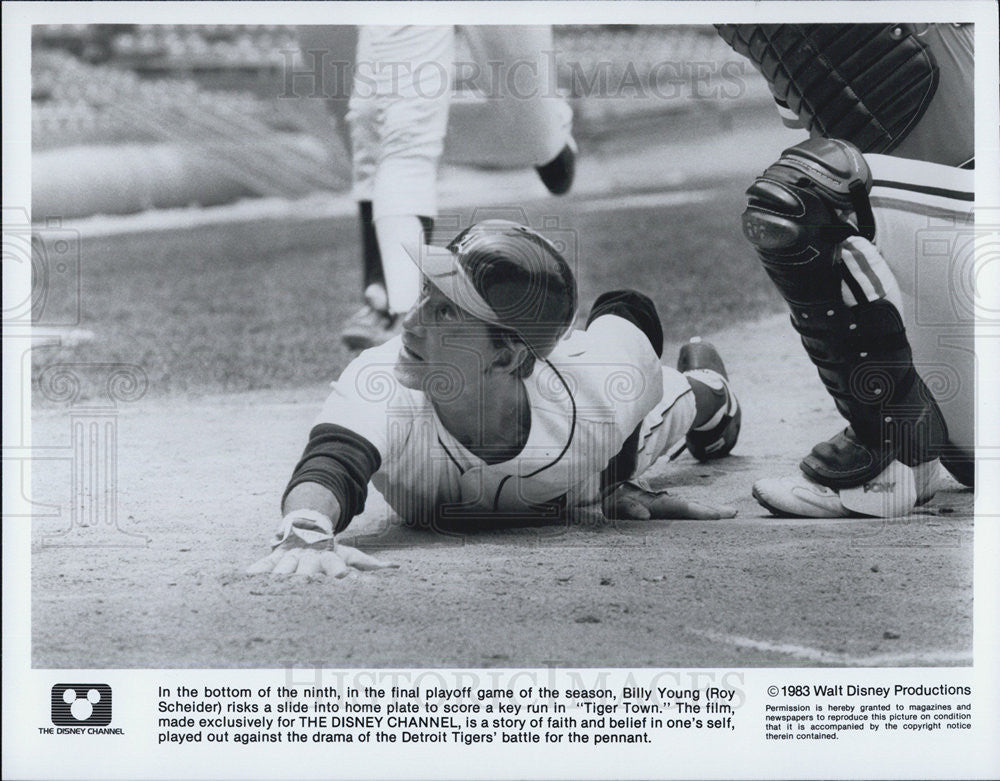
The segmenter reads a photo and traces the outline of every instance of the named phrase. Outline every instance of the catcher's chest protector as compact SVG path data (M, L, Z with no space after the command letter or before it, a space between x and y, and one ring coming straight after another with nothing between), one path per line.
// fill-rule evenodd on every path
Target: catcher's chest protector
M851 142L865 152L888 153L903 140L925 111L938 85L938 69L931 51L902 24L790 24L786 25L716 25L720 35L734 50L750 59L767 79L774 95L796 113L810 132Z

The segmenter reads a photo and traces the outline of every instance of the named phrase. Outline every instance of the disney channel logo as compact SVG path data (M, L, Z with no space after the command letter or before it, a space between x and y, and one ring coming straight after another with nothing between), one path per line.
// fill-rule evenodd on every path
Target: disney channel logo
M56 683L51 690L51 721L57 727L55 734L124 734L120 728L109 728L112 718L112 691L109 685L101 683Z

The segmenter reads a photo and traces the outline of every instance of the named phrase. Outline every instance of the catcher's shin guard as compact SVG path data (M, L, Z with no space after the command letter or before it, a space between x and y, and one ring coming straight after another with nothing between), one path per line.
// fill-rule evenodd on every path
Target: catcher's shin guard
M816 138L786 150L748 189L748 205L742 217L744 234L755 247L765 269L790 306L792 324L840 412L851 423L850 435L841 434L815 448L801 465L804 472L819 483L837 489L856 486L877 476L895 459L911 466L934 458L947 437L941 413L914 368L902 320L895 306L886 299L868 300L840 262L840 243L851 236L874 237L874 221L868 196L872 181L869 167L856 147L842 141ZM841 285L845 282L859 303L849 307L844 301Z

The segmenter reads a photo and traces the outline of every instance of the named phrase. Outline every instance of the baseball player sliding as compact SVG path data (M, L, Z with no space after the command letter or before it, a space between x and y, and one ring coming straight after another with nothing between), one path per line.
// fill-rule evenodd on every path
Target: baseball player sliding
M352 154L353 194L359 205L363 261L364 306L347 321L340 337L349 349L360 350L382 343L399 332L401 317L417 299L420 276L409 258L431 233L437 210L437 175L449 119L459 108L461 147L477 164L498 167L535 167L543 183L554 195L568 192L574 177L576 147L571 135L572 110L557 93L550 26L488 26L460 27L472 60L455 64L456 28L449 26L362 26L357 28L353 85L345 117L343 96L333 96L329 104L349 128ZM348 27L304 27L299 30L300 46L315 57L335 50L341 59L355 41ZM462 88L475 91L482 99L452 106L453 80L456 64ZM334 93L345 88L343 73L331 72L325 78Z
M334 540L363 509L370 480L406 523L435 528L475 525L483 519L572 515L600 509L610 516L634 519L733 517L735 509L697 504L642 487L642 476L661 456L677 454L685 446L700 460L726 456L737 442L741 415L720 358L710 344L693 340L682 348L677 369L662 366L663 332L654 304L640 293L623 290L602 294L591 308L584 330L572 330L577 310L576 282L569 265L550 242L529 227L495 219L466 228L446 248L422 247L416 257L423 282L418 300L403 319L401 335L356 357L334 384L284 493L281 522L273 541L273 552L250 567L250 572L342 575L388 565Z
M788 149L750 186L742 226L767 272L790 306L792 324L849 427L813 448L801 463L801 475L757 481L753 496L774 514L798 516L903 515L935 495L941 463L966 486L974 480L974 359L972 326L956 317L955 242L973 227L973 31L970 25L789 25L721 25L718 32L739 52L750 58L767 79L786 124L807 128L813 138Z

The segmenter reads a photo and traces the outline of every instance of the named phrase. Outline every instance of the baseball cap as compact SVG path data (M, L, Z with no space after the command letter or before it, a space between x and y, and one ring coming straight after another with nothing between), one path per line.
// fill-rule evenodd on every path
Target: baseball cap
M570 266L552 243L530 227L506 220L487 220L473 225L459 233L445 248L423 245L419 258L414 259L427 279L460 308L483 321L512 330L540 357L545 357L570 328L575 320L577 304L576 282Z

